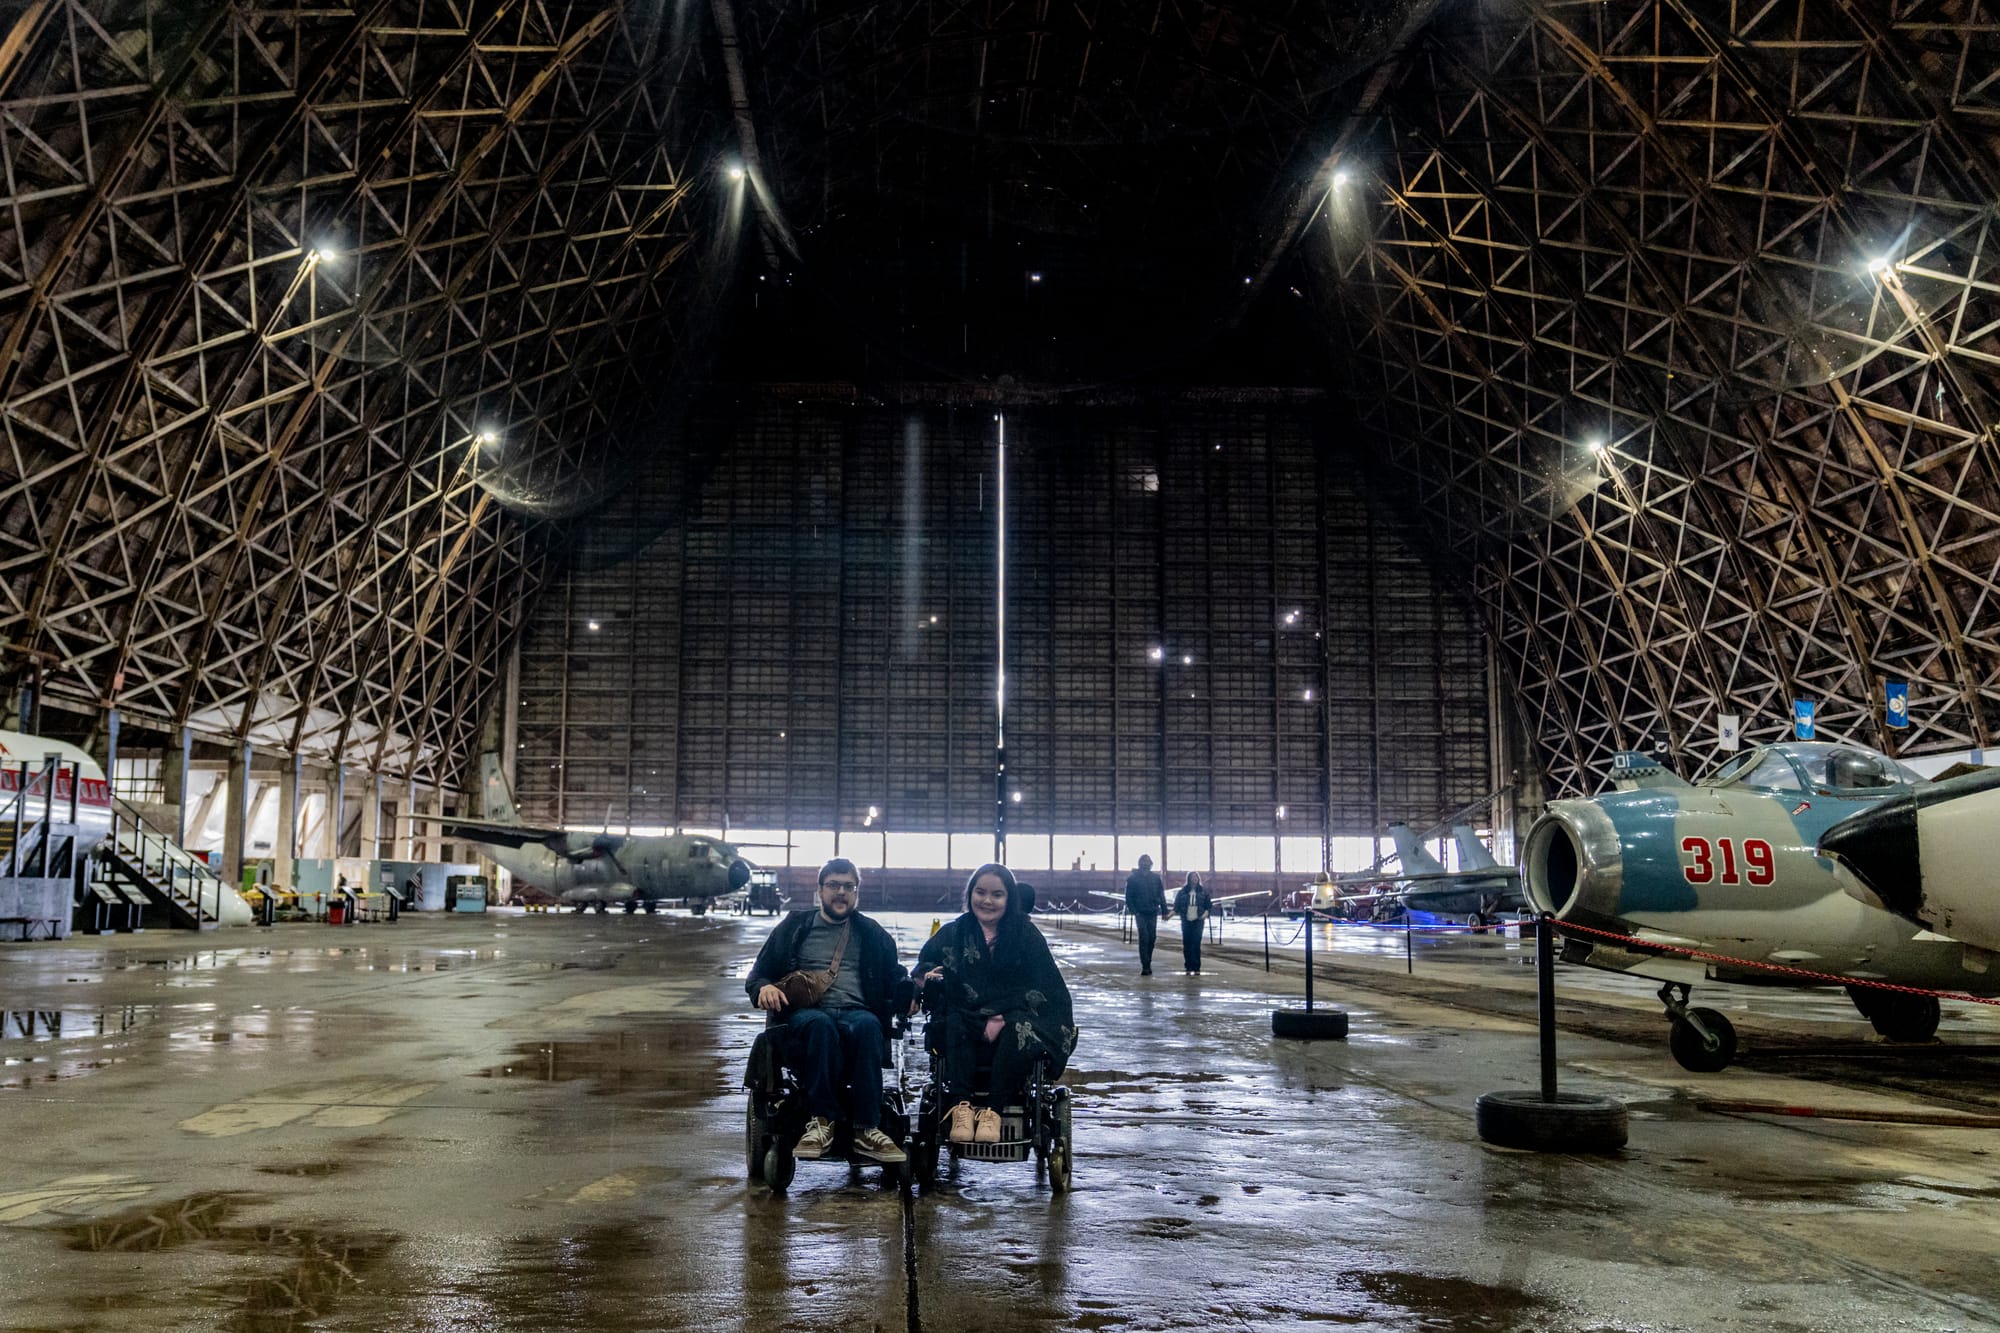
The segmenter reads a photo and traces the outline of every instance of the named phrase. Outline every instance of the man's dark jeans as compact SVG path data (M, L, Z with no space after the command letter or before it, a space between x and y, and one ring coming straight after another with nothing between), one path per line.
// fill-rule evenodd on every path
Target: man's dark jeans
M878 1018L866 1009L813 1009L795 1011L786 1022L786 1062L799 1080L810 1116L831 1120L847 1119L855 1131L879 1127L886 1038Z
M1150 913L1140 913L1135 915L1135 922L1137 930L1138 949L1142 972L1150 972L1157 933L1158 917Z

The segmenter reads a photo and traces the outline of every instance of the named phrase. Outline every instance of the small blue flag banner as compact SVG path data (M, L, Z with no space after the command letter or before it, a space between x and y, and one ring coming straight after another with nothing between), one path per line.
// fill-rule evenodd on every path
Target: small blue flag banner
M1796 740L1809 741L1814 740L1816 703L1806 700L1795 700L1793 705L1795 734Z
M1886 722L1889 727L1899 729L1908 728L1910 724L1908 708L1908 685L1904 682L1887 682L1885 686Z

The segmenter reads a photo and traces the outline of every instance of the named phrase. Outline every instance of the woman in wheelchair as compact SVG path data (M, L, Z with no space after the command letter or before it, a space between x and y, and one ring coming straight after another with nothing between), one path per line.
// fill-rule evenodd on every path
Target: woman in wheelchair
M1000 1108L1019 1102L1037 1063L1045 1060L1050 1081L1060 1074L1077 1042L1070 994L1043 936L1028 918L1013 876L1003 865L987 864L975 871L968 882L965 913L935 933L922 949L916 969L924 1003L940 1024L941 1081L950 1141L957 1143L998 1143L1001 1132ZM976 1093L976 1075L984 1057L991 1060L985 1093Z

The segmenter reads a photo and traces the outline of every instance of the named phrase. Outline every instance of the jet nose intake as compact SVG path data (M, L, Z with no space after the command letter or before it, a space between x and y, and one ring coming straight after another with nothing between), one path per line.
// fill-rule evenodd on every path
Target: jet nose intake
M1856 888L1864 888L1876 899L1871 903L1914 922L1921 902L1921 866L1919 850L1917 799L1912 794L1895 797L1835 824L1822 835L1817 851L1844 867L1860 885L1844 884L1850 895L1869 903Z
M749 884L752 872L750 865L744 860L739 858L730 863L728 881L732 889L740 889Z
M1564 920L1583 919L1609 922L1617 917L1622 883L1622 854L1616 832L1607 816L1592 802L1559 800L1530 830L1521 859L1524 894L1533 910Z

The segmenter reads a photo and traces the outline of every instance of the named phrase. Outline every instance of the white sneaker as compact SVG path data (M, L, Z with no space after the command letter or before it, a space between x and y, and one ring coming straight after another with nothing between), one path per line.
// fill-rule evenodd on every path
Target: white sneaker
M975 1130L975 1111L968 1102L960 1102L949 1111L948 1140L955 1143L969 1143L973 1141Z
M988 1108L980 1108L975 1115L974 1142L982 1144L998 1144L1001 1139L1002 1120L998 1112Z
M852 1136L852 1150L854 1155L868 1158L880 1163L891 1164L901 1163L907 1160L907 1154L879 1128L871 1128L855 1131Z
M830 1121L819 1117L809 1120L802 1136L793 1151L793 1156L798 1159L811 1160L819 1159L831 1144L833 1135L833 1127Z

